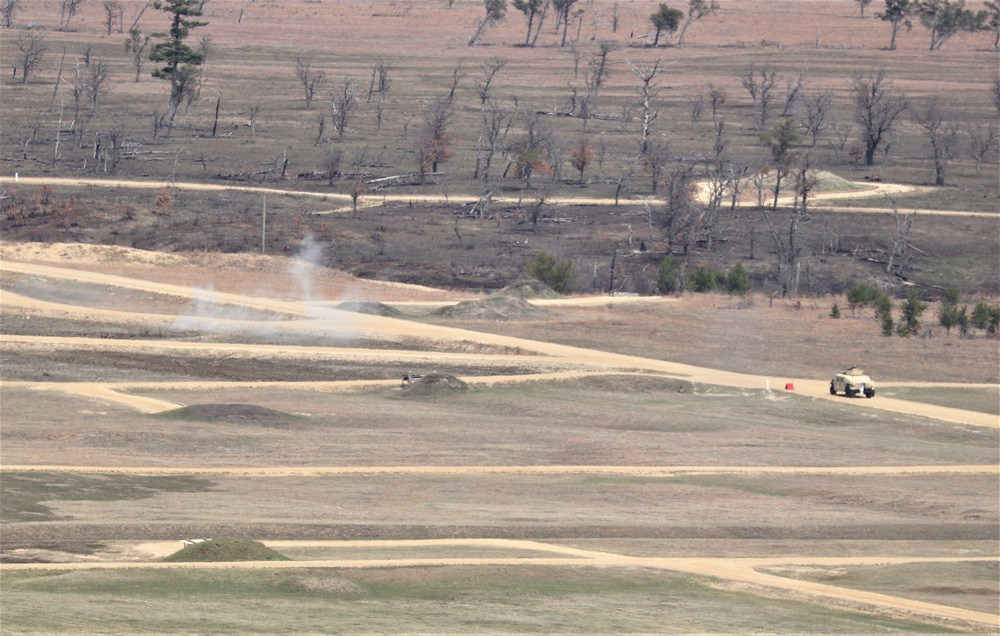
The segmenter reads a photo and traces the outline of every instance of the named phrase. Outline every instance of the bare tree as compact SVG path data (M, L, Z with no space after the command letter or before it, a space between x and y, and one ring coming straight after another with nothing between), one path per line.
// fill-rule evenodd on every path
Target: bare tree
M550 162L550 147L553 141L553 132L537 113L524 111L521 118L524 128L524 133L519 141L513 147L513 160L512 165L516 175L522 182L522 194L525 189L529 190L533 189L532 177L536 175L550 174L552 170Z
M61 30L68 30L70 21L75 15L80 6L84 3L85 0L61 0L60 9Z
M585 75L585 80L588 90L582 114L587 118L596 111L599 93L610 75L609 55L619 47L616 41L604 40L599 43L598 50L588 64L588 70Z
M331 146L327 148L323 158L323 169L326 174L327 180L327 185L332 187L334 179L340 175L340 168L343 157L342 151Z
M827 124L827 121L831 112L833 99L831 92L827 90L812 96L807 96L803 101L803 125L810 137L811 141L811 147L816 147L819 135L823 132Z
M127 53L131 55L135 72L134 82L139 83L141 73L146 57L145 52L151 39L150 36L143 36L141 31L137 28L133 28L124 42L124 47Z
M19 65L22 71L21 84L27 84L29 73L39 68L44 60L44 56L48 49L48 45L43 35L32 31L25 36L23 33L18 35L17 45L20 55Z
M322 71L314 71L311 67L309 59L300 55L296 57L296 75L303 87L306 104L306 109L311 109L311 103L317 90L325 78L325 73Z
M776 67L766 65L762 66L752 62L739 76L741 83L751 96L755 108L757 112L756 125L761 130L765 128L769 115L773 98L772 92L779 77Z
M900 215L896 198L890 195L888 199L893 215L894 225L893 230L889 237L889 245L886 271L891 273L897 257L905 259L898 267L899 273L905 267L910 255L908 237L916 211L902 215Z
M383 60L378 60L373 67L372 74L366 100L367 104L371 102L374 95L380 103L386 98L388 91L391 86L391 81L389 77L389 72L391 68L391 64Z
M727 95L723 89L716 87L712 84L709 84L708 96L710 103L713 123L717 123L718 119L718 111L720 107L726 103Z
M585 169L593 162L593 151L584 137L572 152L570 156L571 165L579 172L581 185L583 183L583 177Z
M786 83L786 96L780 117L786 117L791 116L795 107L799 100L801 91L804 84L807 69L804 67L795 80Z
M251 134L251 138L255 138L257 120L264 109L264 106L259 102L254 102L248 107L246 115L247 117L246 125L250 128Z
M109 64L102 60L94 60L88 67L89 73L87 80L87 92L90 102L90 110L92 114L97 109L100 96L106 94L110 91L110 86L108 81L111 75Z
M508 61L505 58L495 57L483 63L481 67L484 77L475 81L481 105L481 110L485 110L487 101L491 99L491 87L497 73L505 67Z
M447 129L452 117L452 113L445 100L437 99L430 105L425 113L423 130L417 140L417 154L420 179L423 183L429 169L431 174L437 174L439 165L454 156L451 147L454 141L447 135Z
M446 102L451 105L460 82L465 76L462 62L459 62L453 70L452 77L452 82Z
M648 149L651 123L657 118L659 112L652 105L652 100L656 97L658 89L654 81L660 69L660 60L659 59L650 67L638 68L629 61L627 63L633 73L641 81L640 96L640 107L642 111L642 126L639 147L640 154L645 154Z
M331 116L334 127L338 134L338 137L342 138L347 128L350 116L355 107L355 99L354 80L350 77L346 77L343 82L339 90L334 95L331 101Z
M121 158L121 152L126 136L126 126L124 122L120 121L109 128L106 133L111 145L110 151L105 157L105 172L109 172L116 175ZM110 170L107 162L110 161Z
M946 121L944 113L945 109L939 106L937 98L932 98L926 107L914 113L914 120L923 131L931 148L932 158L934 166L935 184L940 186L945 184L946 171L948 162L952 156L958 133L957 125Z
M503 148L516 117L516 110L508 109L502 101L491 99L487 108L482 111L482 115L476 153L476 165L473 178L482 178L484 183L489 183L491 176L491 166L495 155Z
M120 2L116 0L106 0L102 3L105 14L106 35L111 35L114 26L117 21L120 33L122 28L121 24L124 10Z
M873 165L875 152L889 134L898 119L907 108L907 102L903 97L892 93L890 83L887 79L884 68L864 74L856 74L853 78L853 92L856 121L861 125L865 146L864 162L867 167Z
M1000 149L998 146L998 127L996 123L991 121L986 128L980 125L970 128L968 132L970 144L971 153L976 162L976 173L977 177L981 176L981 165L984 159L991 153L997 153Z
M0 3L0 22L3 28L12 28L15 20L16 13L21 7L22 0L3 0Z
M32 120L27 126L27 133L23 138L19 132L17 134L18 141L22 148L22 159L26 161L29 157L28 154L29 148L31 144L37 136L38 132L41 128L41 122L37 120Z

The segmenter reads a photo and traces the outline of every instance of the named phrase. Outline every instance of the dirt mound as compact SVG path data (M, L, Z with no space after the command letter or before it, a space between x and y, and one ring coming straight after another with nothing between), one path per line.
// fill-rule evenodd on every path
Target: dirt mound
M300 420L292 415L260 406L249 404L203 404L183 407L157 414L156 417L163 417L173 419L181 419L211 422L219 422L235 424L268 427L287 427L296 423Z
M562 296L542 282L534 279L524 279L516 282L490 295L496 297L509 297L526 299L533 298L559 298Z
M201 541L187 546L181 550L162 559L167 562L220 562L243 561L286 561L290 559L256 541L245 539L218 539Z
M468 391L468 384L453 375L432 373L413 380L402 388L401 394L408 397L415 397L432 396L456 393L463 393Z
M348 301L340 303L336 307L337 309L371 315L397 318L403 314L400 311L383 303L377 302L358 302Z
M445 307L432 313L431 315L464 320L499 321L503 322L530 319L545 312L532 305L522 298L497 295L493 295L479 300L462 302L453 306Z

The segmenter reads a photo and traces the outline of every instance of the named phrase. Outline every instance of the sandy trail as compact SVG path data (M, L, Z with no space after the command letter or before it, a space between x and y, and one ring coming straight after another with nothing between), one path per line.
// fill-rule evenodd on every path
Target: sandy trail
M835 566L888 565L912 563L949 563L995 560L982 557L882 557L812 558L808 557L730 558L679 558L637 557L526 540L486 539L443 539L438 540L370 541L264 541L265 545L277 549L293 547L366 548L469 546L554 553L559 557L408 558L402 559L353 559L251 562L142 562L98 562L7 564L0 566L2 570L38 571L104 569L227 569L378 568L428 566L541 565L553 567L625 567L654 568L765 588L825 602L834 602L854 608L897 616L926 617L994 626L1000 625L1000 617L991 614L860 590L839 587L760 572L760 568L780 566ZM134 546L136 550L158 558L183 548L182 542L159 542Z
M31 185L56 185L66 187L86 187L90 186L147 189L172 188L197 191L235 191L326 199L345 202L343 207L313 214L327 214L353 211L350 195L340 193L293 190L232 184L127 180L57 177L40 177L18 176L16 183ZM853 189L813 193L808 200L814 205L819 201L878 197L915 192L917 187L899 184L862 182L849 182ZM440 194L398 194L380 193L359 197L358 206L371 207L385 202L406 203L471 205L480 200L478 195L456 194L447 196ZM615 198L575 197L554 197L545 199L547 204L555 206L615 206ZM913 211L922 215L963 216L997 218L995 213L924 209L913 210L906 208L907 212ZM823 211L854 213L889 214L895 212L890 208L867 208L861 209L824 206ZM634 197L620 201L624 204L663 203L652 197ZM529 199L510 196L493 197L494 202L510 205ZM786 194L779 196L779 201L786 206L795 196ZM14 185L16 179L9 177L0 177L0 184ZM737 207L754 207L756 202L740 202ZM706 200L706 186L701 184L699 196Z
M212 294L212 302L268 312L291 319L268 321L229 320L229 327L251 327L260 322L273 329L317 329L356 337L417 339L438 343L471 342L519 351L523 355L497 355L236 344L10 336L0 336L0 347L32 351L59 348L142 351L170 350L206 354L306 357L319 359L460 361L487 371L501 363L538 371L515 376L486 375L463 378L468 382L497 383L580 377L593 374L634 373L661 375L701 383L759 390L793 381L799 394L856 406L908 413L964 425L1000 428L1000 418L994 415L885 398L849 400L828 396L828 380L780 378L721 371L694 366L376 316L370 316L302 303L231 294ZM432 543L436 545L476 545L552 552L559 557L344 560L227 563L99 562L0 565L0 571L135 568L239 568L386 567L502 564L657 568L701 576L890 615L927 617L997 627L1000 619L990 614L760 573L757 568L781 565L838 565L960 561L953 558L892 558L813 559L802 557L776 559L642 558L527 541L458 540ZM236 475L266 478L352 474L553 474L586 473L650 476L689 474L801 474L889 476L919 474L1000 474L998 465L795 467L727 466L547 466L215 467L211 468L52 466L3 466L4 471L61 471L91 473ZM6 390L57 390L124 404L147 413L180 406L157 398L131 395L127 391L184 390L271 387L318 391L342 391L398 386L398 379L333 382L176 382L92 383L3 382ZM3 261L0 270L11 272L195 298L198 292L189 288L53 266ZM131 321L176 321L176 316L122 312L41 301L10 292L1 292L0 302L39 311ZM146 550L150 555L177 549L178 542L159 542ZM383 546L428 545L432 542L377 542ZM205 318L201 326L218 325L217 319ZM376 542L348 542L351 546L372 545ZM607 303L613 299L603 297L589 302Z
M41 472L59 472L97 474L156 475L203 475L260 477L264 478L313 477L336 475L468 475L501 474L535 475L596 474L650 477L673 477L683 475L779 475L880 476L964 474L973 475L1000 475L1000 466L990 465L880 466L665 466L534 465L522 466L324 466L282 467L246 467L106 466L4 465L3 471L20 473Z
M574 364L582 371L620 372L625 371L653 372L700 383L749 389L778 388L791 381L799 392L818 399L833 399L862 408L872 408L932 418L953 423L1000 429L1000 418L990 414L888 398L847 400L829 395L827 380L819 380L773 377L715 370L684 364L605 352L534 340L485 333L451 327L426 324L382 316L364 315L342 310L318 307L310 303L276 300L230 293L213 293L208 300L222 304L249 308L300 318L296 321L267 321L270 330L294 324L298 328L314 328L348 337L365 337L375 339L414 339L435 342L471 342L555 358ZM188 287L133 279L119 276L38 264L2 261L0 271L4 271L163 293L195 299L199 292ZM268 345L248 345L220 344L218 349L230 351L268 351ZM135 320L149 320L151 315L119 312L119 318ZM91 309L62 304L64 310L87 314ZM25 299L6 292L0 295L0 303L11 297L15 301ZM424 353L430 359L454 354ZM187 343L170 343L172 347L183 348ZM48 341L53 345L60 341L54 338ZM47 303L45 308L51 310L54 303Z

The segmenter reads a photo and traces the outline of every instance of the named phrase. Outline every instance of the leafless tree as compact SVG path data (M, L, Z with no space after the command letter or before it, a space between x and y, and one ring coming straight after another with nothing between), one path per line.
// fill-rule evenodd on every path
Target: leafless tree
M947 121L944 113L946 109L939 105L937 98L932 98L926 107L914 113L914 120L923 131L931 148L932 159L934 165L935 185L941 186L945 184L947 165L952 156L958 135L958 128L956 124Z
M991 121L985 129L982 125L969 128L968 133L971 153L976 162L976 175L981 177L981 165L983 161L988 155L992 153L996 154L1000 153L1000 148L998 148L998 127L996 123Z
M133 28L124 42L125 51L131 55L135 73L134 81L138 84L143 66L147 58L146 51L151 38L150 36L143 36L141 31L137 28Z
M459 62L453 70L452 77L452 82L446 102L451 105L460 82L465 76L462 62Z
M482 178L484 183L490 183L492 163L496 153L502 150L516 117L516 110L507 107L503 101L491 99L487 107L482 112L479 134L477 141L476 162L473 178Z
M0 3L0 22L2 22L2 27L8 29L13 27L14 22L17 11L21 8L21 4L22 0L3 0Z
M26 85L30 73L40 67L43 61L48 48L44 35L31 31L26 34L19 34L16 44L20 53L19 66L22 71L21 83Z
M481 106L481 110L485 110L487 101L491 99L491 87L497 73L505 67L508 61L505 58L495 57L482 64L481 68L483 73L483 77L475 81L477 89L477 93L480 99Z
M198 42L198 51L202 57L202 63L206 62L210 57L214 56L215 50L215 43L213 39L210 35L202 35Z
M610 75L609 55L618 48L618 43L611 40L603 40L599 43L598 50L588 64L589 68L586 77L588 89L588 104L591 110L596 110L596 106L599 93L604 84Z
M318 130L317 135L314 141L314 146L318 145L322 141L324 141L324 136L325 128L327 117L325 113L320 113L316 115L315 120L316 121Z
M430 104L424 115L424 126L417 140L417 150L418 168L421 182L423 182L429 170L430 174L437 174L439 165L454 156L451 148L453 141L448 135L447 130L452 118L452 113L445 100L439 98Z
M806 70L804 67L795 80L786 83L786 96L780 117L786 117L791 115L800 97L800 93L805 81Z
M883 69L862 74L856 74L853 78L853 91L856 120L861 126L865 147L865 166L873 165L875 152L890 133L897 120L907 108L907 102L903 97L892 92L890 84Z
M91 114L97 109L100 96L108 93L110 90L109 80L111 75L110 67L108 63L102 60L94 60L88 67L89 73L87 79L87 93L89 97Z
M628 60L627 63L632 72L641 82L639 106L642 112L642 125L639 146L639 154L645 154L648 149L651 123L657 118L659 111L652 106L652 100L657 96L658 88L654 81L660 69L660 58L653 65L641 68L637 67Z
M522 194L525 189L529 190L533 189L532 178L536 175L550 174L552 170L550 162L551 146L553 142L554 134L552 130L537 113L524 110L520 119L524 129L524 133L518 142L512 147L513 157L512 166L517 177L522 180Z
M70 21L75 15L80 6L84 3L85 0L61 0L60 9L61 30L68 30Z
M765 129L773 99L772 91L779 77L776 67L766 65L762 66L753 62L740 73L739 78L743 86L751 96L757 114L756 123L759 129Z
M303 87L306 104L306 109L311 109L311 103L317 90L325 78L325 72L312 70L310 60L300 55L296 57L296 75Z
M264 106L259 102L254 102L248 107L246 115L247 119L246 125L250 128L251 134L251 138L255 138L257 119L264 110Z
M17 133L19 143L22 147L22 159L25 160L29 159L28 152L29 147L37 136L38 132L41 128L41 122L37 120L32 120L27 126L27 134L22 138L21 134Z
M123 15L124 9L121 3L116 0L104 0L103 7L105 14L106 35L111 35L114 26L117 21L119 28L119 34L122 30Z
M342 150L332 147L328 147L323 157L323 169L326 174L327 180L327 185L332 187L334 179L338 177L340 173L340 168L343 157Z
M374 94L377 98L378 103L384 101L391 86L391 80L389 76L389 72L391 68L391 64L380 59L373 67L371 79L366 101L370 103Z
M665 230L665 238L668 244L668 250L672 253L678 253L677 246L681 245L680 253L685 257L689 257L704 219L705 208L698 202L695 195L697 187L694 180L695 163L682 160L677 160L670 163L670 167L666 170L664 215L661 222Z
M105 131L111 146L110 150L105 157L105 172L109 172L116 175L121 158L121 152L126 136L126 124L120 120ZM110 160L110 168L107 166Z
M338 134L338 137L342 138L347 128L350 117L355 105L355 98L354 81L351 77L347 77L333 97L331 101L331 116L334 127Z
M894 226L889 236L889 245L886 271L891 273L897 257L904 260L898 266L898 272L902 271L909 259L910 253L908 239L908 234L912 226L916 211L900 215L896 198L889 195L888 200L893 214Z
M723 89L717 87L712 84L709 84L708 96L710 103L713 123L717 123L718 119L718 111L720 107L726 103L727 95Z
M831 92L827 90L812 96L808 96L803 99L803 125L810 137L811 141L811 147L815 147L818 142L818 138L825 128L831 111L833 99Z

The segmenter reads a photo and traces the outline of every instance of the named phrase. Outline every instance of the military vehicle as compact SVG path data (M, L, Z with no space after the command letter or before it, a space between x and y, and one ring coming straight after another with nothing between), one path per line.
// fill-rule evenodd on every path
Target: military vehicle
M853 397L862 392L866 398L872 398L875 394L875 390L873 380L855 365L842 372L837 374L831 381L830 386L830 394L835 395L842 392L847 397Z

